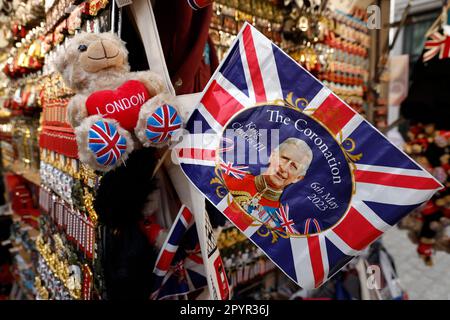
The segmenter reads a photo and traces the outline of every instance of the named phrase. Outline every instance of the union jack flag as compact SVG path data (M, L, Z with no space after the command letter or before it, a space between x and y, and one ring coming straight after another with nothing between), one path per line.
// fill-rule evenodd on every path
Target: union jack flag
M98 163L105 166L114 165L125 151L126 149L126 139L118 133L117 129L114 124L101 120L94 122L89 131L88 138L88 146L95 156Z
M423 61L425 62L430 60L436 56L439 52L439 59L450 58L450 37L446 35L441 34L439 31L435 31L430 35L428 40L426 41L424 46L426 51L423 55Z
M251 25L245 24L237 36L226 57L214 74L202 94L202 99L189 118L186 127L188 133L174 149L184 173L201 192L281 269L302 288L318 287L331 277L370 244L417 206L431 198L434 193L442 187L435 179L390 142L368 122ZM252 218L236 209L237 205L228 190L213 188L210 183L216 176L216 168L219 155L217 151L225 125L237 112L260 103L285 99L291 93L295 98L304 98L307 102L302 109L327 127L337 142L343 147L348 138L358 142L354 147L355 154L364 154L352 162L354 191L347 209L341 219L326 230L306 236L279 237L273 242L271 238L261 236L267 233L266 225L255 224ZM196 130L200 121L203 125L201 134Z
M149 140L154 143L160 143L166 141L177 130L181 127L181 119L178 114L178 113L174 107L166 104L162 106L157 108L153 114L148 118L147 122L146 135Z
M281 205L277 213L280 221L280 226L288 232L286 233L294 234L298 234L298 232L294 227L294 223L293 219L290 219L289 214L289 206L287 203L285 206Z
M199 240L195 224L194 217L188 208L183 206L180 210L172 226L168 236L158 256L153 273L154 279L153 279L151 299L161 299L186 294L196 290L207 286L207 282L205 272L205 268L201 254Z
M248 166L236 165L234 165L230 162L224 163L226 162L221 162L220 165L222 169L225 174L230 175L238 179L242 179L248 172L248 170L247 172Z

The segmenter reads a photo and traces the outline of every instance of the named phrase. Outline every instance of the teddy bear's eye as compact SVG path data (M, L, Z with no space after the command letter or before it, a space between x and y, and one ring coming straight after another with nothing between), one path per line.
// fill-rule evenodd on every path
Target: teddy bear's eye
M87 50L87 46L85 45L80 45L78 48L79 51L82 52L86 51Z

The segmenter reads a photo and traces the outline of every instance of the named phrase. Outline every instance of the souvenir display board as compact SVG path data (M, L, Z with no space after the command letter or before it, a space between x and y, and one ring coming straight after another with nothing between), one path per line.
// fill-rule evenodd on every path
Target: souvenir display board
M13 295L17 298L47 300L92 299L101 297L102 285L97 257L97 217L93 207L93 201L100 176L92 170L81 165L78 160L74 133L67 121L66 108L72 93L64 84L59 74L53 70L52 63L57 52L64 49L69 38L78 32L100 32L109 31L111 14L108 0L69 1L35 1L29 0L18 10L13 10L2 26L2 80L0 105L1 113L0 135L3 167L7 172L10 209L13 219L10 244L13 255L13 272L17 285ZM7 26L12 31L6 32Z
M284 5L277 1L245 1L221 0L214 3L214 13L210 29L210 36L217 49L219 58L221 60L245 21L249 22L275 43L288 53L298 62L323 82L348 104L358 112L363 114L367 111L364 99L369 78L369 57L370 35L366 25L367 17L366 11L361 8L355 7L348 13L337 10L332 11L319 5L313 5L308 1L284 1Z

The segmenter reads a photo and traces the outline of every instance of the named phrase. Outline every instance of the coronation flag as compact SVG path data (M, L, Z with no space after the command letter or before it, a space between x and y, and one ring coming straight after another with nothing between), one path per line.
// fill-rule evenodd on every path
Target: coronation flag
M238 228L255 244L288 276L304 289L318 287L413 209L429 199L442 187L432 176L391 143L368 122L251 25L245 24L236 38L227 55L205 88L197 108L190 115L182 141L173 148L182 169L191 182ZM266 189L259 189L266 167L273 165L262 157L262 151L269 152L278 146L271 139L263 140L264 133L278 129L279 141L293 137L306 143L313 155L311 164L302 180L286 186L280 197L273 192L264 199ZM230 139L223 136L228 129L245 140L245 149L235 143L236 137ZM250 152L257 150L257 164L252 163ZM231 161L229 155L238 155ZM260 217L267 217L266 221L261 221ZM295 150L295 143L289 150Z

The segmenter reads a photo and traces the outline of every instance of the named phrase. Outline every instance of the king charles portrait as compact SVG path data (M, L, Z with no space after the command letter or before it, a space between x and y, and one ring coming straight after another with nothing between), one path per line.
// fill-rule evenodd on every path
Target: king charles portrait
M311 163L313 158L313 154L310 147L302 140L297 138L288 138L272 151L269 160L269 164L266 170L257 176L247 173L237 176L224 172L222 176L228 189L233 197L234 201L244 210L256 219L273 228L279 228L283 226L283 220L280 216L280 199L284 191L287 187L300 181L304 178Z

